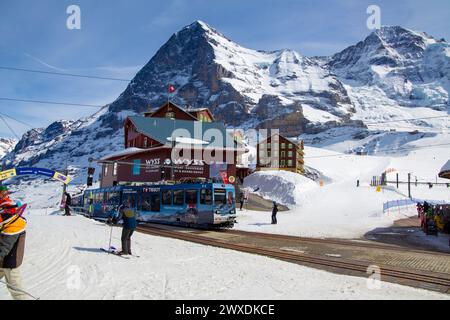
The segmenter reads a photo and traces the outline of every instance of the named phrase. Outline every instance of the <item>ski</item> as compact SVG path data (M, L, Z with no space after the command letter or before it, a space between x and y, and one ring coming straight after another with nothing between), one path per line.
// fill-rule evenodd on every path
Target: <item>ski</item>
M128 256L121 255L115 250L111 250L110 248L110 250L103 248L99 248L103 251L107 253L111 254L115 256L120 257L124 259L130 259L130 257Z

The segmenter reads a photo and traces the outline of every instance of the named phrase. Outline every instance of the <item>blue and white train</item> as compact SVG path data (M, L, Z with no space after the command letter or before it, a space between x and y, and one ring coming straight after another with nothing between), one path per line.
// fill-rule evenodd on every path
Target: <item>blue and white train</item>
M182 183L184 184L141 186L118 186L106 188L87 190L81 195L74 197L72 201L73 209L95 219L104 220L114 215L122 204L126 204L135 209L137 213L138 221L145 222L170 224L194 227L221 228L232 228L236 218L236 199L234 186L229 184L211 183Z

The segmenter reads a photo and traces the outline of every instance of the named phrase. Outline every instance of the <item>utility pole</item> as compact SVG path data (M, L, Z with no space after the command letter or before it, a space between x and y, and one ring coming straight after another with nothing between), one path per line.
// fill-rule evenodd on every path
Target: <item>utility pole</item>
M400 174L396 173L396 184L397 190L399 187L399 175Z
M408 173L408 195L410 199L412 198L411 193L411 173Z
M172 152L176 145L176 137L174 136L175 128L175 118L172 118L173 122L172 142ZM175 180L175 171L174 173L175 168L173 159L171 159L172 166L171 171L171 178L173 184Z

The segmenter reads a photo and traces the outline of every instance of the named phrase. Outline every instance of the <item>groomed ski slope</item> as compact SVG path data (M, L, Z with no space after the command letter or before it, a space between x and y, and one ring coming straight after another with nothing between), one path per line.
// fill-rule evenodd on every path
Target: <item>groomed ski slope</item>
M405 145L405 147L418 147L422 148L392 156L363 156L349 155L323 149L305 147L305 164L319 171L323 176L324 186L320 187L319 183L299 175L287 172L270 171L266 172L258 172L246 179L243 185L252 190L259 188L257 193L266 198L288 205L292 210L278 213L278 225L271 225L270 212L265 213L248 211L238 212L238 223L235 228L242 230L313 237L358 238L375 228L390 226L393 221L418 213L413 210L407 212L383 214L383 203L392 200L408 198L407 185L401 185L397 191L394 184L378 193L369 185L373 175L379 176L386 169L396 169L388 175L388 179L395 181L395 173L399 173L401 181L407 181L407 173L411 171L413 179L416 175L420 181L435 181L440 169L450 157L450 145L444 145L426 148L424 147L450 143L449 135L440 135L435 137L423 139ZM421 199L438 200L450 202L450 189L445 186L434 186L431 190L427 185L417 186L412 185L412 196ZM358 179L360 180L360 188L355 187ZM438 182L450 182L444 179L437 179Z
M66 217L57 215L44 209L34 209L27 217L29 221L25 261L22 267L22 272L26 288L30 293L43 299L226 299L234 300L249 299L450 299L448 295L441 294L383 282L380 289L370 290L364 278L337 275L259 256L190 243L182 241L139 234L133 236L133 251L141 258L122 259L116 256L101 252L98 248L108 245L110 227L101 223L79 216ZM113 234L113 244L118 246L120 239L120 229L116 228ZM3 284L0 284L0 300L10 298Z

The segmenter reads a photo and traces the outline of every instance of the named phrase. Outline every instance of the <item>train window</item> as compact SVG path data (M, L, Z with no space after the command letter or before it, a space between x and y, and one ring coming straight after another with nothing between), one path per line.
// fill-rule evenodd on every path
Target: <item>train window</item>
M163 205L171 205L172 203L172 192L171 190L167 190L162 192L162 201Z
M212 190L210 189L201 189L200 196L200 204L207 205L211 205L212 203Z
M144 211L153 211L151 207L151 196L149 195L144 195L142 198L141 209Z
M183 205L184 203L184 190L175 190L174 193L173 200L173 204L176 205Z
M215 205L223 205L227 204L226 190L224 189L215 189L214 194L214 201Z
M151 211L158 212L160 212L160 198L159 194L153 194L151 197Z
M136 208L136 200L134 194L124 194L123 197L123 205L127 205L132 208Z
M198 191L196 190L186 190L186 204L197 204L197 199Z

